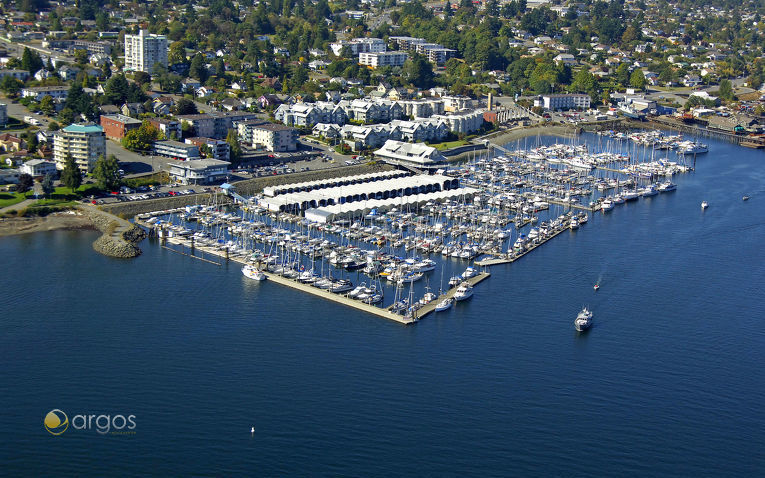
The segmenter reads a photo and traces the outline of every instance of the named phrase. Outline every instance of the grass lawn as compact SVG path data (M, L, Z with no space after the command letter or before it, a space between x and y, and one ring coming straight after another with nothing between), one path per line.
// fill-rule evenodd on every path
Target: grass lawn
M141 186L147 186L165 184L169 184L170 180L169 175L165 172L158 172L149 176L145 176L136 178L131 178L123 180L123 184L126 186L134 189Z
M446 142L435 144L431 144L430 146L434 147L438 150L441 151L469 144L467 140L458 140L454 141Z
M10 192L6 193L0 193L0 208L11 206L21 202L28 198L26 198L25 194L22 194L14 192Z

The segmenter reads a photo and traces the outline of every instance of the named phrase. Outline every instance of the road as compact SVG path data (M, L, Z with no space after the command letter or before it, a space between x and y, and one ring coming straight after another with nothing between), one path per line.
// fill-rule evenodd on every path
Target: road
M13 102L8 99L3 100L7 105L7 113L9 117L13 117L19 120L19 121L23 121L24 116L31 116L37 119L41 122L40 129L46 129L50 119L42 115L38 115L31 112L23 105L17 102Z

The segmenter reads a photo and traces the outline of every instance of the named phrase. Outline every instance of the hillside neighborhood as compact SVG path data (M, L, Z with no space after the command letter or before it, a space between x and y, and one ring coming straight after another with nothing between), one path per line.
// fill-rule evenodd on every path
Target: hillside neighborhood
M656 117L737 135L755 136L762 133L765 71L763 5L756 2L636 1L585 2L536 0L436 2L349 1L337 3L298 0L181 2L69 1L30 0L3 7L0 23L0 89L5 97L0 107L2 165L0 183L8 183L5 206L29 199L29 193L66 197L153 184L210 184L224 182L234 169L263 167L287 158L343 161L362 159L389 160L391 151L427 150L428 162L444 161L441 152L467 145L484 134L542 123L613 125L621 118L642 122ZM411 166L424 166L421 157Z

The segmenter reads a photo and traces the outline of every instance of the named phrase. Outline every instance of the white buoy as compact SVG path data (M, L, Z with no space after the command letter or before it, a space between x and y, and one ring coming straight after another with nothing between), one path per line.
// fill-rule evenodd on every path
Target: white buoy
M255 429L253 428L255 427L251 427L251 434L254 434Z

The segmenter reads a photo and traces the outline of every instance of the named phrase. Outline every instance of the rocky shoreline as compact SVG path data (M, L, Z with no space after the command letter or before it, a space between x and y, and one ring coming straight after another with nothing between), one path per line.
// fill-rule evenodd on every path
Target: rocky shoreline
M103 234L92 244L95 251L109 257L122 258L132 258L141 254L141 249L136 245L146 237L146 233L142 228L116 216L110 214L91 206L83 206L76 209L58 212L42 217L20 217L0 218L0 237L14 235L57 230L98 230Z
M142 253L141 249L136 245L146 237L146 232L138 226L118 217L105 212L91 206L83 206L81 209L90 219L95 227L103 233L93 244L94 250L106 256L118 258L131 258L136 257Z

